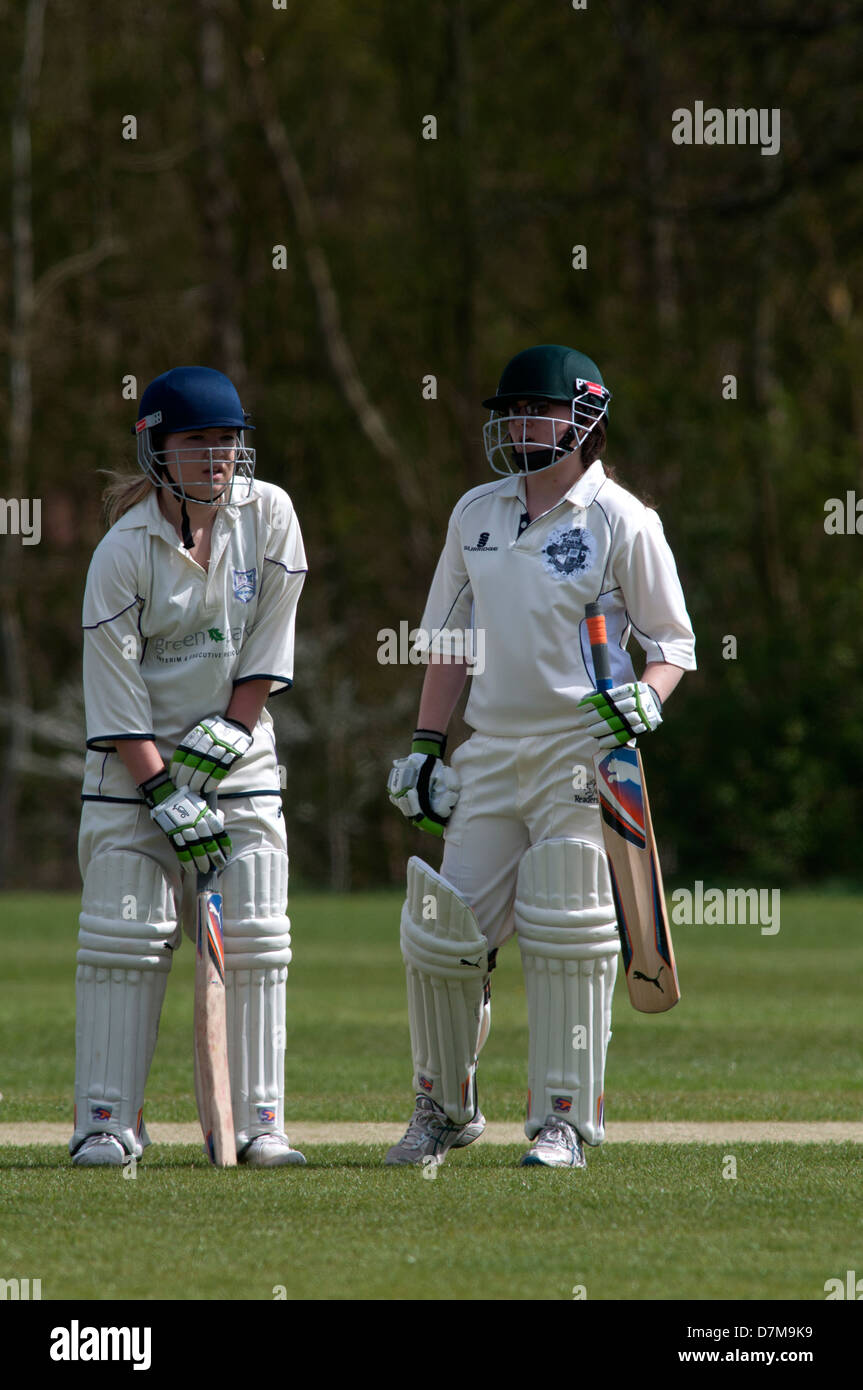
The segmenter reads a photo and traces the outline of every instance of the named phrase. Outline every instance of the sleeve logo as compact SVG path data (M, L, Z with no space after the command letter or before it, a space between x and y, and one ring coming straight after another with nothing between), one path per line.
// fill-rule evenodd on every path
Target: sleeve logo
M257 572L256 567L246 571L232 570L233 586L233 591L236 598L241 601L247 603L255 596L257 589Z

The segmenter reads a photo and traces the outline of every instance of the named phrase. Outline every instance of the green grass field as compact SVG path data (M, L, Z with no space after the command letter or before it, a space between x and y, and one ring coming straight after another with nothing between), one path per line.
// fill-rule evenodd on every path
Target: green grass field
M383 1148L349 1144L311 1148L306 1170L214 1172L197 1147L151 1147L132 1180L116 1170L78 1172L60 1147L0 1147L0 1277L41 1278L45 1299L274 1299L464 1299L569 1300L582 1288L588 1299L823 1299L825 1280L863 1269L859 1147L851 1144L615 1145L590 1151L587 1173L518 1169L519 1147L479 1144L450 1158L429 1181L420 1170L382 1168ZM679 926L674 933L684 999L668 1016L638 1016L619 984L607 1075L607 1120L860 1120L863 1068L858 1033L863 950L857 929L860 905L852 898L783 894L780 933L762 937L757 926ZM288 1115L296 1121L407 1120L412 1103L404 984L398 945L399 895L298 896L291 902L295 954L288 985ZM75 897L0 897L3 986L0 1001L0 1122L70 1120L74 1059ZM489 1120L522 1119L527 1045L525 1006L517 946L503 950L494 980L492 1033L481 1060L479 1095ZM185 941L172 971L146 1107L148 1121L195 1121L191 1060L192 950ZM737 1179L726 1177L728 1153L737 1161Z

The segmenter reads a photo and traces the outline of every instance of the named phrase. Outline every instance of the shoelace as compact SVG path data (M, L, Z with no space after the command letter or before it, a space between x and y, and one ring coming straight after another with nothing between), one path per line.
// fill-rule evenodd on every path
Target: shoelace
M439 1139L450 1129L459 1128L452 1125L445 1116L439 1114L435 1111L423 1110L414 1115L409 1124L408 1129L400 1145L405 1147L418 1148L423 1141L430 1136Z
M559 1123L542 1130L540 1134L534 1142L537 1144L545 1142L554 1142L557 1135L560 1142L564 1143L569 1147L577 1147L577 1140L570 1126L563 1123Z

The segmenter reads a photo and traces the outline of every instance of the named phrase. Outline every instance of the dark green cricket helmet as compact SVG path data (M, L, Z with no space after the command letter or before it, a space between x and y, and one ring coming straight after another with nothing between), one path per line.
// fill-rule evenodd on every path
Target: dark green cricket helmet
M552 466L582 444L597 423L607 417L610 394L595 363L583 353L563 345L545 344L529 348L517 354L505 367L495 395L482 402L493 413L483 430L486 454L492 470L502 473L534 472ZM515 413L512 408L520 401L549 401L569 404L571 408L570 428L548 448L535 447L527 437L527 419L549 418Z

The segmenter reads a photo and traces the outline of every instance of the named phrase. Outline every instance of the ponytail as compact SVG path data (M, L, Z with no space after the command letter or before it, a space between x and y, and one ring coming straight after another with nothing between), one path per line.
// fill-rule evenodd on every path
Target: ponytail
M155 488L149 477L142 473L131 474L105 470L109 479L108 484L103 493L102 499L104 515L107 526L111 527L136 504L146 499Z

